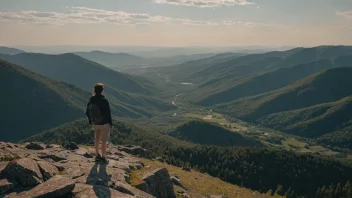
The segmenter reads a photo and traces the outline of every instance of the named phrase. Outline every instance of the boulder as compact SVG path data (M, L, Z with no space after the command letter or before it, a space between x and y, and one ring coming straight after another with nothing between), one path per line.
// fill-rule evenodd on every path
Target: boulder
M115 181L117 182L112 182L112 183L109 187L123 193L128 194L134 196L138 198L153 198L155 197L145 192L133 187L130 185L123 183L119 181Z
M54 176L54 177L30 190L26 192L21 193L17 195L18 198L39 197L53 198L62 196L67 195L72 192L75 186L75 184L73 181L66 177L60 176Z
M40 169L43 176L43 178L45 181L53 177L54 176L59 174L59 172L57 168L53 165L45 161L38 161L38 164Z
M63 147L69 150L75 150L79 149L78 145L74 142L72 142L67 144Z
M8 179L17 181L20 184L25 187L35 186L42 183L43 176L42 175L38 166L37 162L31 159L27 158L22 158L24 159L15 160L11 161L6 167L3 171L3 173Z
M144 149L138 146L128 145L126 146L120 146L117 148L121 151L123 151L129 154L138 156L140 157L149 158L149 156L146 149Z
M25 147L26 149L33 150L42 150L46 148L44 144L35 142L32 142L28 143Z
M178 186L186 190L188 190L181 182L181 180L173 176L171 176L170 179L173 184Z
M0 195L5 193L11 190L14 186L14 184L10 182L6 179L2 179L1 181L0 179Z
M170 179L170 176L166 168L159 168L147 174L143 177L143 182L135 187L150 194L156 197L160 197L175 198L176 196L174 193L174 189Z

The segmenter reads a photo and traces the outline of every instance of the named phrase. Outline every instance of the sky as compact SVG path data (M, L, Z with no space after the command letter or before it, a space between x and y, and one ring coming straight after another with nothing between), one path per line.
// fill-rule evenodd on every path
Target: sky
M0 0L0 45L9 46L29 45L33 46L72 45L107 46L254 46L306 46L329 45L352 45L352 0Z

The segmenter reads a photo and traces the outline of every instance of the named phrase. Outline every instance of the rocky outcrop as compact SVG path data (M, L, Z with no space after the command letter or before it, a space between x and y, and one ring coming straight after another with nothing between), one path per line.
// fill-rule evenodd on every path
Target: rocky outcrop
M35 142L30 142L32 143L29 143L24 147L31 150L42 150L46 148L44 144Z
M60 176L56 176L45 182L26 192L21 193L16 196L18 198L39 197L46 197L50 198L63 196L68 194L72 192L75 186L75 184L73 181L66 177Z
M166 168L159 168L147 174L143 177L143 182L136 187L144 191L157 197L174 198L176 197L174 193L174 189L170 179L170 176Z
M148 152L147 154L147 150L142 148L138 146L128 145L124 145L126 146L118 146L119 150L123 151L129 154L135 155L140 157L149 158L150 158Z
M103 164L95 161L90 156L94 149L90 149L81 148L73 150L68 150L58 145L48 145L43 149L28 149L34 146L26 147L31 144L20 145L8 143L0 143L0 156L15 156L20 159L14 159L11 157L2 158L3 162L0 162L0 197L50 197L124 197L151 198L155 196L134 187L129 184L130 176L131 171L143 168L144 164L129 154L120 150L115 145L109 145L109 164ZM45 145L40 143L35 143L39 145ZM169 188L163 188L159 187L164 190Z
M29 158L24 158L22 159L14 160L9 163L3 171L3 173L8 179L13 180L25 187L35 186L42 183L43 181L43 177L38 166L37 162Z

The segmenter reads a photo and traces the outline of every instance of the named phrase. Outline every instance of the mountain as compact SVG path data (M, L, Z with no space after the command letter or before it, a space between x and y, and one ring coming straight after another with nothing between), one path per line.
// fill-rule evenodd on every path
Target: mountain
M139 145L146 149L152 157L161 157L171 165L182 166L189 166L199 171L221 179L228 182L265 193L270 190L281 189L277 192L283 195L286 193L293 194L293 197L324 197L325 190L320 190L325 186L331 186L335 193L337 183L350 189L349 183L352 179L352 168L350 164L326 158L303 154L297 154L288 151L264 148L224 147L196 144L175 139L169 136L149 131L132 123L116 121L116 129L111 135L110 141L114 144L128 144ZM26 139L25 142L42 141L46 143L66 143L74 141L80 144L89 144L93 142L93 133L89 126L85 124L86 120L77 120Z
M18 66L0 60L1 66L0 82L2 86L2 90L8 90L8 93L1 97L0 102L7 105L2 108L1 125L5 130L14 131L11 135L4 133L0 134L0 140L7 140L15 141L33 134L85 116L86 105L91 95L90 93L80 88L65 82L59 82L37 74ZM110 103L112 115L123 118L136 118L151 117L158 112L163 112L171 110L175 108L174 106L156 98L142 95L124 92L107 86L107 97ZM27 133L22 132L25 128Z
M22 53L26 53L25 51L14 48L4 47L5 46L0 46L0 54L13 55L14 55Z
M210 106L222 103L226 103L243 97L252 96L271 91L285 86L298 80L308 76L315 73L334 67L334 66L331 60L323 59L311 63L305 64L300 65L287 68L283 68L261 74L252 75L252 76L245 77L234 82L234 84L217 91L215 94L212 89L209 90L209 94L204 96L204 91L203 94L203 98L195 102L198 104L204 106ZM204 87L208 89L208 86Z
M188 61L178 65L170 66L172 67L160 68L152 68L156 70L156 71L164 76L169 76L172 80L172 81L189 82L187 81L192 82L195 80L187 77L189 75L202 70L211 66L219 64L228 60L236 59L237 58L244 55L245 54L235 53L222 53L210 57L204 58L198 60L194 60Z
M210 62L210 64L204 64L203 60L199 60L192 63L185 63L185 66L174 66L170 68L165 68L162 70L157 71L164 76L168 75L172 81L178 81L191 82L199 86L210 85L214 87L220 88L224 85L233 83L237 80L245 76L263 73L277 69L290 67L303 64L307 64L324 59L333 60L338 57L343 56L348 56L352 55L352 46L318 46L320 47L304 48L296 48L285 51L275 51L258 54L250 54L237 57L229 57L229 58L214 62ZM191 65L202 65L199 67L191 67ZM192 69L184 71L187 67L192 68Z
M143 65L145 61L145 58L144 58L126 53L111 53L100 51L94 51L90 52L77 52L73 53L84 58L91 61L101 64L110 68L119 69L125 67L137 65Z
M259 95L234 101L223 105L219 105L219 108L232 114L245 119L253 120L261 117L267 115L280 112L298 109L329 102L337 101L352 94L352 67L340 67L338 68L334 68L315 74L296 82L277 90Z
M112 53L100 51L93 51L91 52L75 52L75 54L84 58L91 61L96 62L103 65L116 70L133 72L135 70L140 68L151 67L158 67L169 66L183 63L189 61L196 60L213 56L215 54L204 54L182 55L166 57L159 57L145 58L126 53Z
M280 68L287 68L293 66L302 64L306 64L323 59L327 59L332 60L338 57L352 55L352 46L318 46L320 47L306 48L297 48L286 51L275 52L270 52L262 54L253 54L226 61L220 64L214 65L200 71L192 74L188 77L192 78L201 76L203 78L219 78L226 74L232 74L232 77L248 75L256 73L268 71Z
M0 55L0 58L12 63L22 66L25 68L40 74L57 80L64 81L78 86L88 91L91 91L94 84L98 82L101 82L115 88L126 92L144 94L151 94L153 91L150 83L143 79L126 74L120 73L93 62L87 60L73 54L51 55L41 54L25 53L11 56L7 55Z
M336 146L341 148L345 148L352 149L352 121L351 121L347 123L347 127L344 128L336 131L332 133L326 134L318 138L317 137L317 142L323 145L326 145L334 147Z
M308 137L313 138L319 137L326 134L334 132L339 131L347 127L352 127L352 123L350 122L352 119L352 114L350 113L352 110L352 96L341 99L335 102L326 103L313 106L301 109L282 112L268 115L263 117L258 120L259 124L285 132L300 136Z
M250 121L259 122L260 124L298 135L308 137L318 137L327 133L330 133L342 127L344 123L348 122L351 117L347 113L351 107L351 99L348 97L352 95L352 67L337 67L315 74L277 90L259 95L241 99L225 104L218 105L218 109L231 115L237 117Z
M264 146L260 142L250 138L243 136L238 133L230 131L220 126L215 125L208 122L200 121L191 121L177 127L174 129L169 131L167 134L178 139L183 140L189 141L194 143L210 145L225 146Z
M58 82L39 75L20 67L0 60L0 85L3 93L0 99L1 107L0 124L2 132L0 135L0 141L16 141L35 134L39 132L85 116L84 111L89 93L78 88L78 87L62 82Z
M150 117L155 113L159 111L166 111L174 109L174 106L152 96L147 96L155 94L151 83L143 79L128 74L120 73L93 62L87 60L72 54L55 55L35 54L26 53L12 56L0 55L0 59L2 58L25 67L25 68L43 75L60 81L64 81L75 85L91 93L94 83L101 82L105 84L105 91L104 93L111 102L114 103L113 107L115 111L115 116L132 118L143 117Z

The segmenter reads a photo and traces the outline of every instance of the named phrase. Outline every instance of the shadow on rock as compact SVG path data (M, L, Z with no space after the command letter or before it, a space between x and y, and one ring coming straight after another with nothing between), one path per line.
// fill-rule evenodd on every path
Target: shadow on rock
M92 185L93 185L93 189L95 193L96 196L100 198L107 198L111 197L111 192L109 187L109 183L111 180L112 176L107 174L107 169L106 171L107 166L106 164L102 164L98 162L96 162L92 168L87 178L87 179L86 183Z

